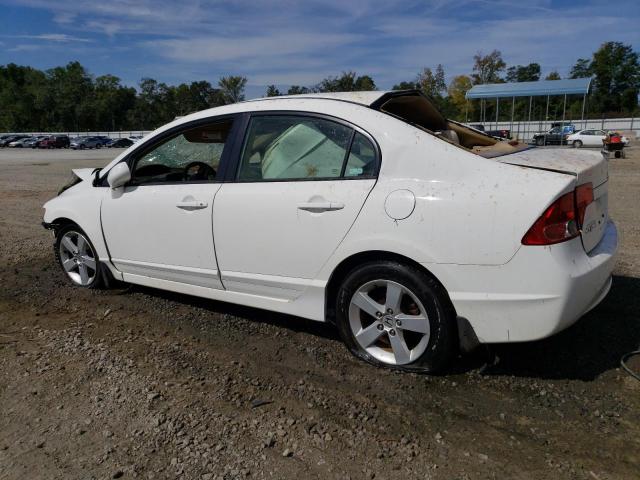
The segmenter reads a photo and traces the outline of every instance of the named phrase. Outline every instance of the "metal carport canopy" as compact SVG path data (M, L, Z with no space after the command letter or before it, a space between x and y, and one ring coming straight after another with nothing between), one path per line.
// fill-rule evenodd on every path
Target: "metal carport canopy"
M539 81L474 85L466 94L466 99L487 99L536 96L561 95L577 94L584 95L588 93L591 81L591 78L580 78L576 79L550 80Z

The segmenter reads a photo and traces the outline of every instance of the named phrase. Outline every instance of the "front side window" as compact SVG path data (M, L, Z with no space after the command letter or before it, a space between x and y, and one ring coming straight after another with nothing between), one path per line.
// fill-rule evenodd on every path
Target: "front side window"
M353 129L332 121L309 116L271 115L273 116L257 116L251 119L242 154L238 179L248 181L295 179L340 178L353 134Z
M132 176L132 182L136 184L170 182L216 181L223 150L232 126L232 120L228 120L204 125L189 129L169 138L146 153L135 161Z

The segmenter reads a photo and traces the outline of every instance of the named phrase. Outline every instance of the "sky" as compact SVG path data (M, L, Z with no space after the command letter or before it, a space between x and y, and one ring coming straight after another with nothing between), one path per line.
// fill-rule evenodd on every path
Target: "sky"
M205 80L215 84L222 75L242 75L248 78L247 98L262 96L268 84L275 84L285 90L290 85L314 85L323 78L349 71L372 76L379 89L387 89L403 80L412 81L423 68L443 64L448 81L455 75L471 73L474 53L500 50L507 65L540 63L543 75L555 69L564 77L578 58L589 57L604 41L621 41L640 51L640 0L600 1L501 0L321 0L232 0L0 0L0 64L15 63L45 69L78 60L95 76L109 73L118 76L124 84L136 86L141 78L150 77L169 84Z

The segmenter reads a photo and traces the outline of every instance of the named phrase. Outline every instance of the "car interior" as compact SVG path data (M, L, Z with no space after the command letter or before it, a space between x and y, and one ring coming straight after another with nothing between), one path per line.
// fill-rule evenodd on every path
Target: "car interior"
M417 92L410 92L406 94L393 96L379 105L379 110L396 117L446 141L464 149L470 151L486 158L490 158L517 152L529 147L525 144L516 140L506 141L500 140L465 126L457 122L447 120L430 101L427 97Z
M343 176L370 176L375 173L376 163L375 151L368 140L361 135L351 143L353 129L338 123L313 117L279 116L257 117L252 120L242 156L239 180L252 181L279 179L332 178ZM349 155L345 165L347 150Z
M133 169L132 184L177 182L210 181L215 180L223 150L232 125L232 120L197 127L167 139L159 145L155 145L150 151L144 152L142 156L135 160L135 165Z

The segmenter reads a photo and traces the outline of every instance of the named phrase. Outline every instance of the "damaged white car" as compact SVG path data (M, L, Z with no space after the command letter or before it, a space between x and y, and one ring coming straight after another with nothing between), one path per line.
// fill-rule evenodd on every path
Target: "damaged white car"
M598 152L530 148L520 143L500 141L446 119L417 91L317 94L263 99L211 109L180 118L147 136L100 170L74 170L77 178L45 206L44 226L55 231L55 253L66 276L77 286L92 288L108 284L112 279L334 323L350 351L374 365L431 372L443 369L462 345L495 342L520 342L544 338L571 325L604 298L610 288L617 243L617 232L607 213L608 164Z

